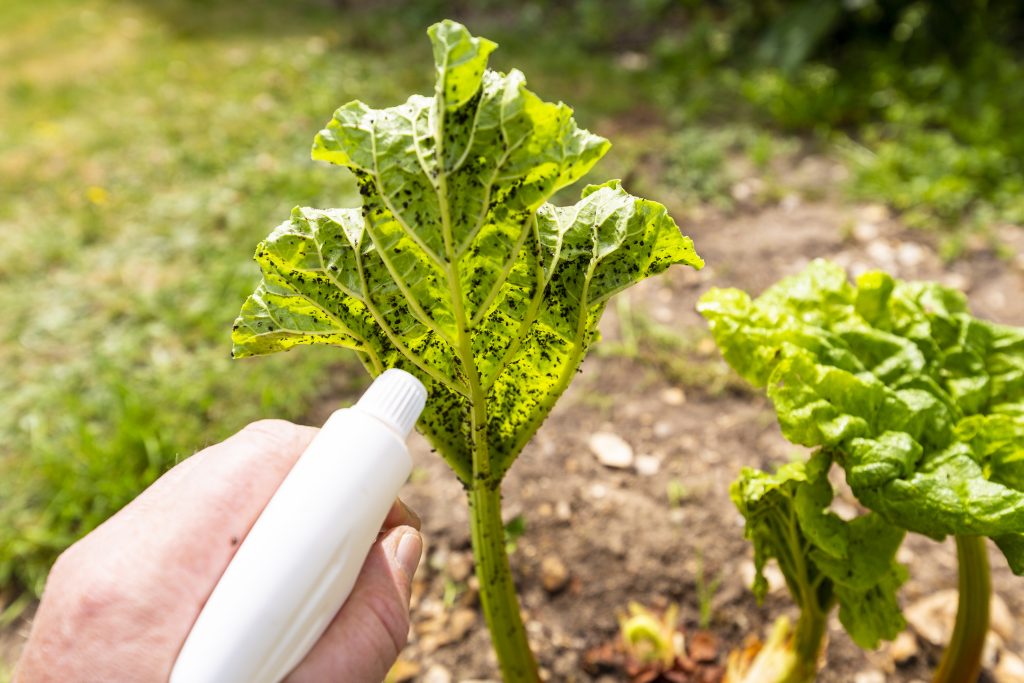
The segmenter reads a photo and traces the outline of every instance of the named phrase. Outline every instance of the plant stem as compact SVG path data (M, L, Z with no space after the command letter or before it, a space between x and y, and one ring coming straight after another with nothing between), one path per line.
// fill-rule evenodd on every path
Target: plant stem
M817 676L818 663L822 652L827 625L828 610L819 610L814 606L806 604L801 606L800 614L794 634L794 649L797 659L792 673L786 682L801 683L814 681Z
M991 584L987 553L984 536L957 536L956 540L959 570L959 604L954 630L934 678L934 683L976 683L981 671L981 659L989 625L989 606L991 595Z
M536 663L528 642L519 609L519 605L505 545L504 527L502 522L500 486L486 480L477 479L468 494L471 520L472 541L482 608L490 631L503 679L507 683L536 683L540 680Z

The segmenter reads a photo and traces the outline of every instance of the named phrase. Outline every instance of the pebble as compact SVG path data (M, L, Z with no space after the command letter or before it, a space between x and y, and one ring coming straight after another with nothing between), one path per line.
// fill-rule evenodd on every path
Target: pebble
M477 615L475 610L464 608L454 610L449 619L447 629L450 642L457 642L461 640L466 636L476 623Z
M971 287L971 281L966 275L955 272L945 273L940 279L940 282L944 285L963 292L967 292Z
M446 572L449 578L455 582L461 582L466 580L472 571L473 565L472 560L468 554L460 553L451 553L447 559L445 566Z
M548 555L542 560L540 568L541 580L542 585L547 592L552 594L560 592L568 585L570 574L568 569L559 557L552 555Z
M763 570L763 574L768 584L768 589L769 593L775 593L783 590L786 586L785 578L782 572L774 562L766 565ZM756 568L752 561L746 560L740 567L740 576L745 586L750 586L753 584L756 574Z
M857 241L865 243L875 240L879 235L879 228L875 223L864 220L855 223L852 230L852 235Z
M783 196L779 204L780 208L787 213L793 211L801 206L802 202L801 197L795 193L791 192Z
M919 265L924 261L926 254L925 250L918 244L911 242L903 242L897 247L895 255L896 259L901 266L911 268Z
M885 683L885 676L882 672L876 671L861 671L854 675L854 683Z
M422 683L452 683L452 675L450 671L439 664L433 664L426 672L422 678Z
M889 219L890 215L889 208L883 204L869 204L860 208L859 213L860 217L865 221L875 223L883 222Z
M572 514L572 509L570 503L564 500L560 500L555 504L554 513L556 518L561 521L570 521Z
M686 403L686 396L684 390L678 387L669 387L662 390L660 394L661 401L671 406L679 406Z
M991 598L990 607L990 629L1002 637L1005 641L1012 641L1017 631L1016 619L1003 599L998 594L993 593Z
M635 462L635 468L637 473L642 476L655 476L660 470L661 461L659 457L652 455L648 455L644 454L636 457Z
M600 463L608 467L619 469L629 468L633 464L634 456L633 449L626 441L616 434L609 432L597 432L589 438L588 445Z
M952 630L958 603L958 592L955 588L936 592L912 603L904 611L905 618L912 628L925 640L934 645L943 646L948 640Z
M918 656L919 650L916 637L910 631L903 631L897 635L889 647L889 653L895 664L900 665L906 664Z
M1008 651L1004 651L1001 655L998 663L993 672L993 677L997 683L1024 683L1024 661L1017 655Z
M948 641L952 633L958 607L958 590L948 589L933 593L910 604L904 611L907 622L925 640L937 646L944 646ZM990 603L990 627L992 634L997 636L1002 640L1013 640L1016 630L1015 620L1005 601L997 594L993 594Z
M662 420L655 423L653 427L653 432L655 437L662 440L668 438L676 429L672 423L666 420Z

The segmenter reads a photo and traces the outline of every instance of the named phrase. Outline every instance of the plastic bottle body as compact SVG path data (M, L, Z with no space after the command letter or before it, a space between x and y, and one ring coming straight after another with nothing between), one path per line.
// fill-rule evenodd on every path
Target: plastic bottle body
M413 468L403 437L379 419L355 407L335 412L293 467L240 546L189 635L171 675L171 683L276 683L294 668L323 633L348 596L369 551L400 488Z

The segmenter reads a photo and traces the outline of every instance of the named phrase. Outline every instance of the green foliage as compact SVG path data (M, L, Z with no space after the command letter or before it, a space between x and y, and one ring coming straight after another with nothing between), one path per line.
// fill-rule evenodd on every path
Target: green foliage
M1015 574L1024 574L1024 470L1020 447L1024 426L1024 330L972 318L961 294L933 283L901 282L881 272L865 273L852 285L840 267L818 260L799 275L782 280L755 300L739 290L711 290L698 305L727 361L750 383L767 389L785 436L795 443L819 449L809 462L788 465L773 476L746 470L734 490L734 499L747 519L761 567L766 556L777 557L799 603L801 575L778 551L793 533L750 523L768 493L789 486L793 519L809 544L791 557L804 558L832 581L844 626L862 646L895 634L899 613L893 594L902 580L902 569L875 564L893 556L905 529L940 539L948 534L991 537L1002 550ZM855 495L872 513L847 522L818 513L830 503L833 491L822 473L833 460L841 466ZM861 571L878 583L873 586L855 579Z
M841 268L819 260L798 276L784 280L755 300L736 290L712 290L701 300L701 310L728 362L753 384L767 387L785 434L793 442L834 453L858 499L894 524L938 539L947 534L990 535L1003 548L1014 572L1024 573L1024 557L1019 550L1024 531L1024 490L1020 489L1022 461L1009 446L1024 427L1024 330L972 318L961 294L936 284L900 282L880 272L866 273L851 286Z
M399 366L421 377L431 394L420 424L461 480L500 480L577 371L609 296L678 262L700 267L702 263L661 205L626 194L617 181L587 187L576 206L562 208L543 203L553 192L583 176L608 148L607 141L577 128L566 105L544 103L525 88L522 73L501 74L484 68L494 43L472 37L459 24L444 22L431 28L437 79L434 97L413 96L402 106L376 111L357 101L341 107L314 143L313 157L347 167L355 174L363 197L363 209L298 210L256 250L265 279L243 308L232 335L236 357L285 350L296 344L323 343L354 349L371 373Z

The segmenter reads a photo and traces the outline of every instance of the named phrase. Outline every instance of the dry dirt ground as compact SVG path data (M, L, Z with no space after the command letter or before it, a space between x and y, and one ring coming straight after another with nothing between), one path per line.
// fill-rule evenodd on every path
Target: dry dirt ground
M740 644L747 633L763 634L774 617L791 609L787 594L780 585L759 608L749 591L752 551L742 534L742 521L729 499L728 487L744 464L771 469L799 450L782 437L769 404L753 393L731 389L709 393L696 386L678 386L644 358L592 352L576 380L510 472L504 486L506 519L522 514L526 528L511 559L532 641L550 681L625 680L621 672L590 673L583 669L585 653L617 636L617 616L632 601L661 607L678 602L685 628L696 629L699 612L697 581L702 570L705 582L720 581L711 600L711 627L725 651ZM1024 262L1002 259L982 243L973 244L953 266L944 266L938 256L935 235L903 229L882 207L846 204L833 198L807 203L799 199L799 182L794 193L775 206L743 210L732 216L705 215L682 221L709 265L700 273L678 268L629 292L633 310L641 309L661 325L681 331L704 328L694 309L697 298L711 286L737 286L757 293L780 277L797 272L813 257L831 257L855 272L879 267L906 279L938 279L967 291L976 315L1024 326ZM417 473L402 495L422 515L428 548L417 579L412 639L402 658L410 679L435 682L498 678L486 630L475 605L466 509L461 489L441 459L419 438L414 444ZM927 681L941 650L918 636L904 646L917 652L897 666L887 647L864 653L851 642L833 616L822 683ZM901 595L906 606L942 590L957 587L954 546L914 536L906 543L900 559L910 564L911 576ZM1001 652L1024 653L1024 580L1012 576L998 550L991 555L995 590L1009 610L1000 610ZM643 468L610 469L600 464L588 446L589 437L600 430L622 436L643 459ZM811 158L791 175L819 185L836 167ZM1024 254L1024 230L1005 227L1000 236L1016 254ZM618 328L613 305L603 323L605 345L616 343ZM694 363L718 363L714 348L697 342ZM545 578L557 584L559 564L569 571L565 589L551 594L543 586ZM667 492L671 482L681 482L685 495L673 505ZM334 400L313 418L324 418Z
M506 518L522 515L526 527L511 558L531 638L547 678L554 681L626 680L620 671L584 671L586 653L617 637L618 616L632 600L657 608L678 602L684 628L692 634L699 618L698 576L713 586L710 629L724 654L750 634L763 634L773 618L792 609L784 589L774 590L760 607L747 589L752 572L751 549L742 534L742 522L728 497L729 484L744 464L770 469L798 450L782 438L767 401L729 381L717 390L678 384L642 354L609 354L598 349L511 471L504 485ZM771 207L742 207L732 215L676 213L709 265L699 274L680 267L627 293L634 310L693 341L690 361L725 377L713 346L698 336L704 325L693 309L697 298L711 286L738 286L757 293L783 275L795 273L814 257L831 257L855 271L879 266L900 277L939 279L967 291L976 315L1024 326L1024 261L1000 258L983 243L973 244L951 267L941 264L934 234L906 230L881 207L848 204L835 197L801 200L801 179L818 187L839 170L831 163L810 157L790 170L793 192ZM466 508L461 487L424 440L413 439L416 469L402 496L423 517L427 549L416 580L411 641L401 658L402 680L444 681L497 680L496 668L474 590ZM940 649L918 636L907 645L915 653L897 666L887 647L864 653L853 645L833 617L822 683L927 681ZM911 578L901 593L905 606L957 584L953 545L911 537L900 558L910 564ZM1002 642L993 655L1024 652L1024 579L1012 577L999 553L992 552L994 587L1008 609L1000 614ZM642 466L614 470L600 464L588 446L589 437L600 430L617 434L630 443ZM1007 226L999 234L1015 255L1024 254L1024 230ZM0 635L0 662L18 647L23 624ZM605 348L613 347L620 333L614 304L603 322ZM331 395L308 418L314 424L351 396ZM562 589L549 593L543 583L562 584L561 569L568 571Z

